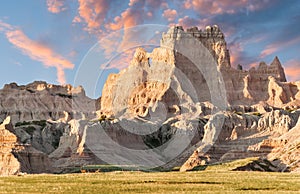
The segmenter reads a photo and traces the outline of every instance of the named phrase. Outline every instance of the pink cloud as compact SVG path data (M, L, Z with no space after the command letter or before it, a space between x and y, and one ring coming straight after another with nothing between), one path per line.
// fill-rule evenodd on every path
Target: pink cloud
M64 72L64 69L72 69L74 68L74 64L72 64L69 60L65 59L60 55L56 53L50 48L43 44L32 40L27 37L22 31L18 29L13 29L15 30L9 30L5 32L7 37L8 41L12 44L17 48L22 51L22 53L30 57L31 59L42 62L46 67L56 67L57 71L57 81L61 84L67 83L66 82L65 76Z
M82 22L83 20L86 24L86 28L84 29L91 33L99 31L101 26L104 22L107 13L109 9L109 0L78 0L79 6L78 10L79 16L76 16L73 21L78 22Z
M118 43L117 47L113 47L113 48L117 48L118 52L122 52L125 50L129 49L137 44L138 38L135 36L137 36L130 28L140 24L144 21L144 18L149 17L149 11L144 9L145 5L144 1L140 2L136 1L132 1L131 0L130 5L135 7L129 7L118 16L115 17L113 22L105 24L105 28L109 31L116 31L122 29L124 29L124 33L120 34L122 36L121 41L119 38L115 38L119 40L119 41L115 43L108 43L108 45L114 44ZM104 52L109 55L111 53L106 52L112 50L106 46L104 46L108 49Z
M300 80L300 60L297 60L294 59L290 60L285 63L285 68L284 66L285 72L290 81L295 81Z
M273 43L269 45L266 46L264 50L262 50L260 54L260 58L263 58L274 53L287 47L292 45L297 44L300 42L300 37L297 37L299 38L288 40L290 41L285 41Z
M260 56L260 58L263 58L274 53L279 50L278 46L280 45L275 44L271 44L267 46L266 47L265 49L261 51Z
M183 3L183 8L188 9L193 9L200 12L200 14L212 15L213 14L222 14L224 13L233 14L243 9L247 9L249 11L255 11L260 9L268 5L271 1L267 0L262 1L260 0L251 0L253 1L243 0L239 1L235 0L224 0L220 1L202 0L185 0Z
M156 13L158 9L168 7L168 5L165 1L165 0L160 1L154 0L130 0L129 5L129 7L118 16L115 17L113 21L109 22L108 21L105 25L106 30L118 30L122 28L128 28L140 24L146 19L152 18L154 13ZM176 13L176 10L172 11L174 12L175 11Z
M142 22L142 18L141 20L143 14L139 11L132 9L128 8L128 9L121 13L121 16L117 16L114 18L114 22L106 24L106 28L110 30L119 30L122 28L127 28L132 27Z
M145 20L153 18L156 13L158 9L162 9L167 7L168 5L164 0L160 1L154 0L130 0L128 4L130 6L122 12L117 16L112 19L108 18L107 15L108 10L110 7L108 0L78 0L79 4L78 15L73 18L73 23L86 23L85 31L86 30L91 33L95 34L100 38L101 46L104 50L105 57L108 58L115 52L123 52L139 44L137 36L140 36L130 29L130 28L138 25L143 23ZM114 30L118 37L110 37ZM119 32L117 32L122 29L125 29ZM111 38L104 38L108 36ZM120 64L119 62L114 64ZM117 68L119 69L123 67Z
M173 9L174 10L168 9L166 10L164 10L163 15L162 13L163 17L164 17L170 22L172 22L176 19L177 15L177 11Z
M191 0L185 0L183 3L183 7L186 9L191 9L192 8L192 4Z
M64 1L66 0L47 0L47 3L48 11L52 13L59 13L67 9L66 8L65 6L64 8Z

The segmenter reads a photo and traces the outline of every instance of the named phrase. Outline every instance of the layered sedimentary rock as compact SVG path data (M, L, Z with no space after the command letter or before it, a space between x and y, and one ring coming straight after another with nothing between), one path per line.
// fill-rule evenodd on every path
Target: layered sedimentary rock
M15 174L19 172L35 173L52 172L57 172L57 166L52 167L52 158L48 156L58 148L63 134L67 132L68 127L72 125L72 119L90 119L95 117L96 108L100 108L96 101L87 97L82 87L73 87L69 85L62 86L49 84L45 82L37 81L27 85L19 86L15 83L7 84L0 91L0 121L4 120L1 137L1 152L3 156L0 161L0 174ZM9 126L7 123L9 119Z
M111 74L108 78L103 89L101 101L101 114L119 116L123 115L127 117L135 116L146 117L157 114L161 114L161 111L168 113L167 117L178 115L182 115L182 111L191 113L195 112L197 108L196 103L198 102L213 101L211 94L217 91L210 91L208 87L221 87L222 83L216 82L211 77L207 77L207 73L219 78L216 60L226 67L229 66L228 50L226 50L226 42L222 39L223 35L219 30L218 33L212 33L208 28L205 36L209 38L211 44L207 43L205 45L211 45L208 50L199 40L193 38L192 33L187 33L176 27L169 29L168 34L164 34L161 43L161 47L154 49L151 53L147 53L144 49L138 47L129 66L118 74ZM196 61L201 61L201 64L196 65L188 59ZM214 42L214 36L220 37ZM212 55L213 48L217 51ZM189 52L186 47L192 47ZM224 89L220 91L226 95ZM212 65L206 67L206 63ZM200 39L204 39L201 34ZM210 83L205 79L209 79Z
M13 122L4 121L0 128L1 146L0 174L14 174L20 172L38 173L43 172L72 172L76 168L91 164L131 165L146 169L158 167L168 169L182 165L182 172L197 166L249 157L262 157L258 161L265 164L271 161L275 171L288 170L299 171L299 156L298 127L299 111L295 111L300 103L299 82L286 82L284 71L277 56L269 66L263 62L257 67L246 71L239 65L237 69L231 66L229 54L223 34L216 25L202 30L195 28L184 30L180 27L173 27L162 35L161 46L148 53L144 48L137 48L129 67L116 74L109 75L102 92L102 97L97 100L92 100L86 97L81 87L75 88L69 85L63 86L50 85L44 82L37 82L24 86L13 84L6 85L0 92L1 102L0 107L2 120L10 114ZM99 109L98 118L93 120L94 111Z
M0 126L0 151L1 155L0 166L0 175L6 175L17 174L21 172L32 173L41 173L52 172L51 164L47 154L37 150L29 144L25 144L21 143L18 139L20 139L13 133L15 132L9 116L4 121Z
M213 115L205 126L205 134L202 141L202 145L198 147L181 168L182 171L190 170L196 166L203 164L212 163L222 161L227 161L250 157L258 157L267 158L271 160L281 159L279 152L273 149L283 150L288 141L294 146L298 143L293 142L296 138L282 138L289 134L293 134L297 137L299 134L294 132L298 129L294 129L299 118L300 112L296 111L291 113L284 110L276 110L274 111L268 112L260 116L258 116L252 113L245 114L241 114L226 112ZM286 166L292 163L282 159L280 166L276 169L286 170ZM293 152L293 156L295 160L295 165L299 164L299 157L295 157ZM299 153L299 148L294 148L295 153ZM211 143L209 147L205 147L207 142Z
M181 169L186 170L200 164L256 156L263 157L270 153L270 150L252 149L258 144L267 140L269 136L277 137L289 132L298 120L299 113L288 113L299 107L299 82L286 82L284 70L277 56L269 66L263 61L255 68L244 70L240 64L237 69L231 66L229 53L223 34L217 26L210 26L203 30L199 30L195 27L184 31L182 27L171 27L167 33L162 34L161 45L150 53L141 48L137 49L129 66L118 74L111 74L106 82L102 92L100 118L108 118L113 117L125 119L136 119L140 121L158 123L175 118L180 122L186 121L186 125L181 125L178 129L185 129L193 119L209 119L205 126L201 127L203 134L200 141L192 145L199 147ZM189 158L192 147L188 147L185 152L165 166L179 165ZM283 108L289 111L273 110Z
M20 164L13 154L12 149L14 148L17 141L17 137L7 129L12 127L8 124L10 124L10 118L9 118L3 122L0 126L0 135L1 139L0 142L0 149L1 157L0 164L1 170L0 168L1 175L5 175L14 174L18 173L20 169Z
M11 117L13 122L18 122L34 120L46 120L50 119L54 120L63 119L70 119L74 117L81 118L84 116L89 117L93 117L93 111L96 111L95 101L87 97L82 87L73 87L70 85L61 86L49 84L45 82L37 81L27 85L19 86L16 83L6 84L2 90L0 90L0 97L1 101L0 106L1 111L0 116L2 120L9 116Z
M268 127L268 130L272 132L272 135L268 137L268 138L257 144L252 147L251 148L257 151L267 150L269 152L267 156L268 160L273 160L280 159L284 165L282 168L289 171L300 172L300 125L299 118L300 112L296 111L290 114L290 118L284 115L279 116L280 119L276 119L272 122L272 117L276 117L276 113L273 115L266 115L267 119L262 120L264 121L268 120L275 125L273 128ZM278 124L283 126L278 128Z
M299 103L299 82L286 82L284 70L277 56L269 66L262 61L257 68L253 68L244 71L240 65L238 69L231 67L229 54L223 34L217 26L208 27L204 30L199 30L195 27L184 31L182 27L171 27L168 32L163 34L160 47L154 49L150 54L141 48L137 49L129 66L118 74L111 74L108 79L103 89L101 103L101 109L103 114L120 116L120 115L145 117L149 116L150 107L154 113L158 102L163 102L168 112L177 112L183 104L183 102L193 103L209 101L214 101L215 96L222 94L225 102L220 104L239 105L254 105L265 101L269 106L278 107L290 107L297 108ZM222 90L217 95L216 90Z

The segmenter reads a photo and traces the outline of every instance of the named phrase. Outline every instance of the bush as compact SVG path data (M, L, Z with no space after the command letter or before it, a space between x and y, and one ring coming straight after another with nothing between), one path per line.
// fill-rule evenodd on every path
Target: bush
M29 125L37 125L42 127L43 129L46 125L47 121L45 120L42 120L38 121L30 121L26 122L28 121L18 122L16 123L15 126L16 127L24 126Z
M29 125L32 123L30 122L22 121L24 122L17 122L15 125L15 127L24 126L25 125Z
M27 126L29 127L24 128L25 131L32 136L35 130L36 129L32 126Z

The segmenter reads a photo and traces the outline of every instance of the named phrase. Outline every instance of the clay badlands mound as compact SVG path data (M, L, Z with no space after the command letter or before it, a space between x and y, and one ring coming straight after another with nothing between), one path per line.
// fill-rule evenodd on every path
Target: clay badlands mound
M179 26L171 28L163 34L159 47L150 52L138 47L128 67L117 74L110 74L103 88L102 97L96 100L88 98L81 87L75 88L71 86L57 86L38 81L25 86L7 84L0 92L0 116L3 122L0 128L1 137L0 142L0 174L5 175L23 172L32 173L59 173L74 172L74 169L90 165L108 164L134 167L147 170L159 169L166 170L179 166L181 171L190 170L198 166L252 157L259 158L245 166L240 166L235 170L282 171L300 172L300 124L298 120L300 113L300 82L287 82L283 68L277 56L269 66L263 61L255 68L244 70L242 66L232 67L230 60L230 54L225 41L224 35L217 26L209 26L199 31L197 27L185 30Z

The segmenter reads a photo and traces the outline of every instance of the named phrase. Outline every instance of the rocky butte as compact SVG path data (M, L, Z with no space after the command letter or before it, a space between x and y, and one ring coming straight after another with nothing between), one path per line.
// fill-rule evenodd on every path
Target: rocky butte
M255 68L244 70L240 65L236 68L232 67L224 35L217 26L208 26L203 31L195 27L185 30L179 26L174 26L162 35L160 46L151 52L147 52L142 48L137 48L129 66L118 73L109 75L103 89L101 100L92 100L85 96L83 88L79 87L50 85L44 82L37 82L24 86L13 84L6 85L0 92L1 104L1 117L4 121L0 128L1 139L0 144L0 166L1 174L16 174L20 172L36 173L45 172L72 172L77 168L91 164L131 165L147 169L170 169L176 166L181 166L181 171L190 170L197 166L257 156L258 160L245 166L240 166L237 170L282 171L300 172L299 99L300 82L287 82L283 68L277 56L270 65L262 62Z
M257 68L252 68L249 70L238 69L231 67L229 54L223 34L217 26L208 27L204 30L199 30L195 27L185 31L180 27L171 27L168 32L162 35L161 46L148 53L142 48L137 49L129 66L118 74L114 74L110 75L104 87L102 95L101 106L104 114L108 114L117 115L124 110L129 114L133 115L146 116L150 106L154 107L156 101L164 101L167 109L172 109L176 110L175 106L181 106L180 102L187 101L200 102L213 101L212 97L214 94L215 90L224 89L221 93L227 101L221 104L232 105L246 105L265 104L269 106L281 108L284 107L297 107L299 96L299 82L291 83L286 82L284 70L277 56L269 66L262 61ZM217 83L218 79L222 79L222 83ZM119 95L120 90L126 94ZM191 85L186 85L187 80ZM215 86L220 88L211 88Z

